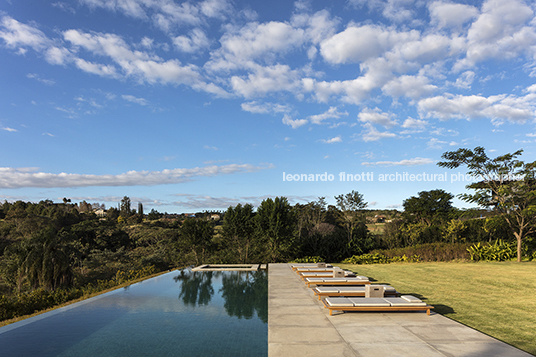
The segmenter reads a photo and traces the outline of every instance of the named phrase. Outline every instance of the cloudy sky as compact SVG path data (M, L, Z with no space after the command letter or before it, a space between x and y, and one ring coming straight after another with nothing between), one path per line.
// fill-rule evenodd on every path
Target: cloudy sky
M440 188L457 195L465 191L464 171L447 171L436 165L445 151L484 146L492 157L524 148L523 160L535 161L536 57L536 4L519 0L449 1L380 0L243 1L115 0L28 1L0 0L0 201L73 200L103 203L115 208L123 196L161 212L191 212L214 209L223 210L238 203L257 204L266 197L285 196L293 203L307 202L323 196L332 204L334 196L356 190L363 194L370 208L400 208L403 200L421 191Z

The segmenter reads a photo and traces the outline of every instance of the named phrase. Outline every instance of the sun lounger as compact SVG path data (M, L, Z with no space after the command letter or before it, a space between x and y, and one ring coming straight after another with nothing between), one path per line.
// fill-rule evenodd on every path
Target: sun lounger
M295 269L296 273L300 274L301 273L307 272L311 273L318 272L329 272L333 273L333 271L338 270L343 270L337 267L328 267L324 268L314 267L309 267L307 268L299 268Z
M426 311L427 315L430 315L430 310L434 308L414 296L408 295L403 295L400 297L368 298L358 297L354 298L338 297L328 297L323 300L324 306L329 309L329 313L331 316L333 311L382 311L386 312L393 311Z
M332 277L334 276L333 272L300 272L302 273L299 273L303 281L305 278L323 278ZM345 271L341 270L344 274L344 277L356 277L355 273L349 271Z
M319 300L320 300L324 297L365 297L365 286L318 286L313 289L314 294L318 296ZM396 289L388 285L370 285L375 287L378 286L383 288L383 295L395 297L399 294Z
M295 264L291 264L291 268L294 270L296 270L300 268L333 268L333 266L329 264L315 263L316 264L306 263L299 263Z
M319 286L322 285L366 285L371 283L367 277L363 276L355 276L357 277L331 278L305 278L304 280L308 287L315 285Z

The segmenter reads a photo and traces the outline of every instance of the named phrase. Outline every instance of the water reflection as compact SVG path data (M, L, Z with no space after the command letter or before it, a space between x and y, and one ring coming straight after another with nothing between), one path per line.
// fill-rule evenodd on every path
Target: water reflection
M214 294L213 280L217 278L221 277L221 287L218 291L224 300L224 307L228 315L240 318L250 319L254 317L255 312L260 320L266 324L268 320L268 292L267 275L265 271L246 272L242 271L226 272L215 272L211 271L201 272L195 272L185 269L180 272L178 276L174 277L175 282L182 282L179 297L185 305L197 306L209 304Z
M173 279L177 282L182 281L179 297L185 305L197 306L206 305L210 302L212 297L214 294L214 289L212 285L213 272L193 272L190 270L184 269Z

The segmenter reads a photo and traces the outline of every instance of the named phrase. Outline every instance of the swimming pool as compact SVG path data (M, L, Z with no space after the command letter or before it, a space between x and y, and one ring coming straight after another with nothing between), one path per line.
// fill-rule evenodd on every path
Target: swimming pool
M195 272L186 269L172 272L74 304L0 328L0 355L5 356L201 356L267 356L268 343L267 339L268 331L267 324L268 308L266 271L248 272L237 271Z

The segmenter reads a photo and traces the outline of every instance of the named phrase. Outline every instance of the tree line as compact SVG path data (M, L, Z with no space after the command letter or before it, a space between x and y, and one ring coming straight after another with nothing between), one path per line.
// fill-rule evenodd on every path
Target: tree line
M451 244L466 252L469 244L500 239L517 243L519 261L524 254L530 256L535 249L533 240L536 194L532 173L535 163L525 164L517 159L521 152L489 159L481 148L445 153L439 165L452 168L466 165L471 172L487 175L488 179L468 185L474 192L460 198L479 204L479 209L458 209L452 206L454 195L441 189L421 192L404 200L402 210L370 210L363 194L353 191L333 197L336 203L329 206L324 196L308 203L291 205L285 197L266 198L256 208L247 203L229 207L225 212L218 212L219 220L213 220L214 212L199 213L192 217L162 214L153 209L145 215L142 204L134 211L126 195L117 208L108 208L106 218L99 217L85 204L74 204L65 198L61 204L47 200L36 203L19 201L0 204L0 295L13 296L41 289L48 291L77 288L116 278L119 272L156 271L205 263L270 263L312 258L332 262L339 262L350 257L383 249L395 249L425 244ZM522 181L504 179L499 182L497 178L513 172L526 174L527 179Z

